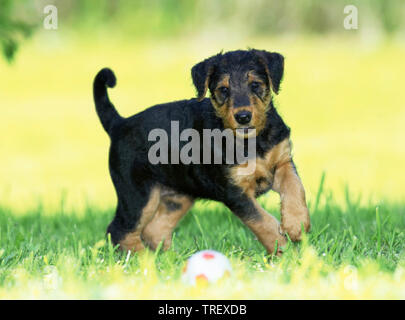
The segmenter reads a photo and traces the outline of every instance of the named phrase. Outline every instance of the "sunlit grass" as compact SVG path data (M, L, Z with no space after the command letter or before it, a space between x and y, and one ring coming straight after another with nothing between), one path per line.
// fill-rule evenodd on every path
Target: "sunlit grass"
M349 200L345 211L330 198L323 207L312 210L313 228L300 244L289 244L282 258L268 256L259 242L243 224L221 205L212 203L208 206L197 205L181 222L175 231L172 248L166 252L141 252L131 256L116 251L104 235L105 227L111 218L113 210L104 211L88 208L84 215L60 211L44 216L39 208L20 216L15 216L8 210L2 209L0 213L0 299L26 298L141 299L312 299L405 299L405 254L404 249L405 233L404 206L380 204L377 215L375 204L363 207ZM187 259L195 252L207 248L218 250L230 258L234 271L231 277L222 280L214 285L191 287L181 282L181 271ZM270 212L277 212L276 208L268 208Z

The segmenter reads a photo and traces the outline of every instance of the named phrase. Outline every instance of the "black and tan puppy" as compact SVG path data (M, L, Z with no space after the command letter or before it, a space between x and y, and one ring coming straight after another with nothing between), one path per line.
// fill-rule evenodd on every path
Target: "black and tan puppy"
M198 98L173 102L154 106L129 118L122 118L108 99L106 87L114 87L116 79L111 69L103 69L97 75L94 82L94 97L97 111L103 126L111 139L109 166L118 199L116 214L107 231L111 236L113 242L125 250L137 251L144 248L143 241L154 249L163 240L165 249L169 248L173 229L190 208L195 199L202 198L221 201L249 227L270 253L274 253L276 242L279 250L286 243L285 232L294 241L300 240L302 227L308 232L310 223L303 187L291 157L290 131L278 114L272 102L272 93L278 94L284 69L284 57L278 53L254 50L221 53L199 63L192 68L192 78L198 93ZM244 164L218 164L188 163L152 164L147 154L154 142L149 140L149 133L154 129L159 128L169 133L167 152L169 156L175 152L170 138L173 120L177 122L179 131L192 128L202 135L205 129L232 130L239 140L256 139L255 170L249 174L241 174ZM281 225L258 204L256 197L271 189L279 193L281 198ZM211 95L210 99L204 97L209 89ZM180 141L180 148L187 142Z

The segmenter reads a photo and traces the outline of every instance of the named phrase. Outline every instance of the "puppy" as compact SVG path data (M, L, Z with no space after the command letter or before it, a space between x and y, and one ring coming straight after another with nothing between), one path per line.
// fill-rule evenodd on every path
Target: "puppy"
M272 101L273 94L278 94L284 70L284 57L278 53L252 49L220 53L197 64L191 70L192 79L197 91L197 98L156 105L128 118L121 117L109 100L106 87L115 87L116 79L112 71L106 68L98 73L94 81L94 99L98 116L111 141L109 153L109 167L112 180L116 190L118 201L115 216L107 230L114 244L119 244L121 249L135 251L143 249L145 243L153 249L163 240L163 249L169 249L171 242L172 232L178 222L189 210L196 199L203 198L222 202L247 225L269 252L279 254L286 243L285 232L294 241L300 240L302 229L309 231L310 223L304 190L291 156L290 131L277 112ZM208 150L203 142L187 149L197 153L193 161L179 161L179 150L183 151L189 141L179 138L179 132L187 132L202 136L208 132L230 132L235 139L230 145L234 148L238 143L245 146L254 139L254 151L249 160L254 162L254 169L246 174L246 163L225 161L225 154L229 149L229 144L223 146L221 138L211 145ZM261 207L256 198L270 189L280 194L281 202L281 224ZM156 149L156 129L168 135L160 137L161 149L155 155L160 161L151 160L151 150ZM220 154L221 161L205 161L213 153ZM211 98L204 98L209 90Z

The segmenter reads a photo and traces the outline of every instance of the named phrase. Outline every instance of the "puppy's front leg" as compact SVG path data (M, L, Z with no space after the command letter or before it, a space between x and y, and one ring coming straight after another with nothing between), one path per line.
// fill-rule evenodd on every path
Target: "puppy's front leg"
M280 255L282 251L280 247L284 246L287 242L285 237L280 233L280 225L276 218L265 211L260 205L255 198L251 198L246 196L238 199L239 200L230 205L228 205L234 214L238 216L252 231L270 254L274 253L276 243L277 241L277 250L276 254Z
M305 198L305 192L292 160L290 160L277 166L276 168L273 186L273 190L280 194L281 204L281 227L283 232L287 232L292 241L299 241L301 238L301 225L303 225L306 233L310 228L310 220Z

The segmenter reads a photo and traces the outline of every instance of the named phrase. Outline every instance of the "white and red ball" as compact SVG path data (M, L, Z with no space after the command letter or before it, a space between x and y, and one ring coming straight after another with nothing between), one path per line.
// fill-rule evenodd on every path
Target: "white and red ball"
M212 250L204 250L196 253L189 258L183 270L182 279L187 283L191 285L195 285L200 282L216 283L220 279L231 274L232 270L231 265L229 261L226 256L219 252Z

